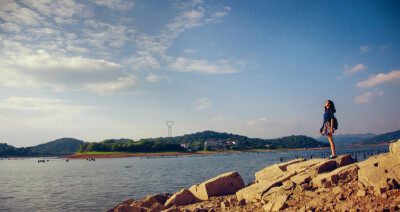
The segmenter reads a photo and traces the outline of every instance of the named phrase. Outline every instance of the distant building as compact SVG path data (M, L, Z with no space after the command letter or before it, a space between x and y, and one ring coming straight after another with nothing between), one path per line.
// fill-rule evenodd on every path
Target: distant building
M188 146L188 143L181 143L181 145L180 143L181 147L186 148L188 148L189 144Z
M206 146L222 146L223 145L223 141L207 141L203 144Z
M227 141L226 144L229 145L239 145L239 141Z

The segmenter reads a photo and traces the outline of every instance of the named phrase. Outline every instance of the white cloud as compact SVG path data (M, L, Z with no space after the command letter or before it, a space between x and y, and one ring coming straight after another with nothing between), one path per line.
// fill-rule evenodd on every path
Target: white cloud
M371 102L375 96L376 95L374 95L370 92L368 92L357 96L356 97L354 101L354 103L358 104Z
M72 19L70 19L74 16L87 16L90 14L84 14L85 8L85 6L74 1L57 0L49 1L39 1L23 0L22 2L26 5L37 10L42 14L48 17L53 17L56 22L61 23L76 23L76 21Z
M213 123L222 122L226 120L225 117L221 116L219 116L214 118L210 121Z
M94 3L99 5L108 7L112 9L121 10L125 10L132 9L134 5L133 1L131 0L95 0Z
M88 44L96 48L104 48L108 45L111 47L121 47L129 41L133 39L134 37L135 30L127 26L119 25L108 24L108 23L97 22L93 20L89 20L84 23L89 27L81 30L85 33L85 38L80 43Z
M7 23L13 23L18 25L31 26L39 26L44 20L44 18L42 17L37 13L27 8L22 7L18 4L11 0L5 0L0 3L0 19L1 19Z
M261 118L250 120L246 123L251 127L262 127L267 124L269 123L273 123L271 122L270 122L266 119L268 118L263 117Z
M8 32L13 32L17 33L21 31L23 29L20 26L14 23L1 23L0 25L0 29L5 31Z
M185 72L195 72L211 74L224 74L235 73L239 70L231 65L236 63L226 60L220 60L213 63L206 60L200 60L178 57L175 62L171 64L171 68L176 71Z
M345 63L344 69L343 71L346 76L349 76L361 71L365 70L366 66L365 65L361 63L362 64L357 64L357 65L351 68L346 64Z
M222 8L225 9L223 10L229 11L233 8L230 8L232 7L226 6Z
M355 97L354 103L359 104L368 103L374 100L376 97L381 96L383 95L383 91L378 92L380 93L374 94L370 92L367 92L363 94L359 95Z
M393 71L387 74L381 73L377 75L373 75L367 80L360 82L356 84L356 87L362 88L371 87L381 84L392 83L400 83L400 70L393 70Z
M99 60L82 57L69 57L53 54L45 50L40 50L34 51L25 47L18 43L8 42L3 42L4 51L0 60L0 82L3 86L33 89L60 91L68 87L74 89L88 88L101 93L106 93L110 91L114 91L132 89L137 83L136 77L124 71L125 67L121 65L103 60Z
M189 11L184 11L182 15L175 18L173 23L168 24L166 25L170 32L177 34L181 33L183 30L191 28L202 25L202 22L199 21L204 17L204 13L203 11L195 10L191 10Z
M141 71L151 69L157 69L161 67L161 66L158 60L155 58L153 56L150 52L143 51L139 51L136 55L130 58L125 59L124 62L126 64L130 66L133 70L137 71Z
M203 99L198 99L197 102L199 105L194 109L198 110L201 110L209 108L211 104L211 101L208 100L208 98L201 98Z
M196 50L192 49L186 49L183 51L187 54L192 54L196 53Z
M33 111L46 112L53 111L73 113L80 113L87 110L99 109L101 108L89 106L81 106L71 105L68 100L54 99L41 98L23 97L19 97L13 96L2 100L0 103L0 109L5 110Z
M365 53L371 49L367 46L365 45L364 45L360 47L361 48L359 49Z
M154 83L154 82L158 82L159 81L161 77L155 74L149 74L146 78L147 81Z
M108 94L112 92L119 91L130 91L134 89L134 88L138 86L139 82L136 76L129 74L128 76L124 77L120 77L116 80L107 82L103 82L91 83L87 84L86 87L92 90L102 94Z
M208 23L218 23L222 22L223 17L227 16L228 14L228 13L224 11L219 11L221 12L215 12L215 13L210 16L212 17L207 18L206 21Z
M248 128L249 126L251 130L256 131L275 130L279 131L286 130L293 127L293 126L297 125L298 121L295 119L279 120L279 121L267 119L266 117L262 117L262 118L253 119L248 121L247 124Z
M153 53L161 54L163 55L171 44L171 39L167 36L158 36L160 37L154 36L150 36L142 34L141 34L136 37L135 41L134 41L136 46L142 50L140 51L145 51Z
M385 44L387 45L382 45L379 47L381 50L385 50L390 47L390 44Z

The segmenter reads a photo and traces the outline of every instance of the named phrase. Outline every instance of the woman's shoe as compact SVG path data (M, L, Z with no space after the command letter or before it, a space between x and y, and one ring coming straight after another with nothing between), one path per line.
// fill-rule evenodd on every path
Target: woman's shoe
M331 154L330 159L334 159L337 158L337 155L332 155Z

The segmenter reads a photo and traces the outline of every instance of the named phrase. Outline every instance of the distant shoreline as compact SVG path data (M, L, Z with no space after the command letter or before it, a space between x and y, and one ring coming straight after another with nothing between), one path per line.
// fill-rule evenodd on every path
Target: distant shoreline
M181 152L159 153L132 153L110 154L77 154L64 156L60 156L60 158L77 159L89 159L94 158L98 159L103 158L114 158L137 157L168 157L175 156L198 155L222 154L242 153L249 152L265 152L286 151L290 151L309 150L328 149L331 147L317 147L313 148L308 148L290 149L268 150L255 150L239 151L207 152ZM389 142L385 143L362 145L338 146L337 148L343 147L348 148L368 146L380 146L389 145Z
M116 158L135 157L158 157L169 156L167 157L174 156L194 155L200 155L217 154L215 153L201 153L177 152L173 152L171 153L131 153L111 154L76 154L72 155L62 156L59 158L78 159L105 158Z
M264 150L260 149L240 151L225 151L217 152L219 151L213 152L170 152L164 153L166 152L154 153L138 153L104 154L77 154L60 156L54 155L50 156L0 156L0 158L23 158L44 157L53 157L69 159L90 159L94 158L98 159L102 158L106 159L107 158L114 158L137 157L171 157L175 156L198 155L224 154L242 153L251 152L265 152L288 151L312 150L324 149L328 149L331 147L317 147L313 148L306 148L290 149ZM389 145L391 142L387 142L383 143L375 144L361 145L339 146L336 147L337 149L344 148L367 147L370 146L382 146Z

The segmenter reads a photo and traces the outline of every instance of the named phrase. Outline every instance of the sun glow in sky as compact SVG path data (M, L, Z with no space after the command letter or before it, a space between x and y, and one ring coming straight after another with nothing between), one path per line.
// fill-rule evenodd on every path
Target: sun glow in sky
M249 137L272 138L293 135L304 135L316 137L323 120L323 106L327 99L334 100L339 126L337 133L384 133L400 129L400 3L396 1L361 0L357 1L310 1L212 1L200 0L188 1L148 0L144 1L104 0L81 1L71 0L0 0L0 142L16 146L31 146L63 137L72 137L86 141L99 141L110 138L127 138L136 139L168 136L165 120L174 120L173 136L209 130L245 135Z

